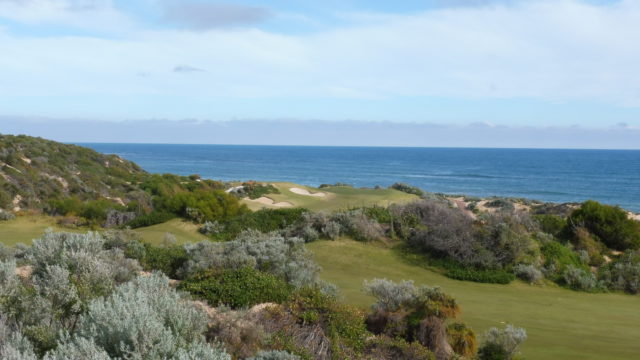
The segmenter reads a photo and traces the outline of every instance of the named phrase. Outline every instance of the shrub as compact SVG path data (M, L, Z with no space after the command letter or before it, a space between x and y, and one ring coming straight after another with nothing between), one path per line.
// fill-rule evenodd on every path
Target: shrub
M367 359L376 360L384 360L388 359L401 360L435 360L436 358L432 352L418 342L407 342L405 339L393 338L383 335L379 335L368 339L366 346Z
M169 277L174 279L179 277L179 271L188 259L186 251L184 247L175 245L171 246L163 247L154 246L150 244L144 244L145 250L144 257L140 260L141 264L146 271L155 270L160 271Z
M357 308L341 303L334 296L323 293L319 288L305 287L295 293L292 299L285 307L297 318L299 322L306 326L320 326L331 341L331 350L335 359L354 358L364 350L365 340L369 334L365 326L363 313Z
M575 290L588 291L594 291L599 290L601 286L596 278L594 274L583 269L579 268L569 265L564 271L562 275L562 279L565 285Z
M508 324L504 330L498 329L494 327L489 329L485 336L484 344L482 346L479 350L478 355L478 360L511 360L519 353L519 349L522 344L527 339L527 335L525 329L515 327Z
M36 360L37 358L32 345L24 335L15 327L9 325L4 317L0 315L0 358L11 360Z
M239 269L245 267L252 267L264 272L270 273L282 278L297 288L304 286L310 286L319 283L318 275L319 269L312 259L312 255L304 246L304 241L297 238L286 238L276 234L265 234L254 231L246 231L233 241L218 243L206 241L195 244L185 244L188 260L179 273L183 276L188 276L209 268L226 269Z
M221 225L216 221L212 222L211 221L207 221L197 230L201 233L205 235L214 235L220 233L223 229Z
M489 201L485 204L486 207L495 208L499 209L503 211L511 211L515 210L515 207L512 201L506 199L500 198L498 198L493 200Z
M628 250L616 261L609 264L601 270L601 276L611 289L624 291L632 294L636 294L640 293L640 252Z
M263 273L252 268L246 267L235 270L210 270L202 272L188 278L179 284L179 288L188 292L199 298L206 300L212 306L228 305L232 308L248 307L257 304L269 302L282 303L289 299L294 288L281 279L271 274Z
M542 231L549 234L556 236L560 235L566 226L567 222L564 218L556 215L550 214L541 214L539 215L534 215L534 219L538 222Z
M72 339L65 339L53 350L47 353L43 359L44 360L73 360L80 359L103 360L110 360L109 354L103 349L95 344L91 339L79 338L74 338Z
M436 358L450 358L454 352L447 339L447 330L445 324L446 319L455 317L460 312L455 300L436 287L421 286L415 288L412 281L404 281L400 283L394 283L385 279L375 279L370 282L365 282L365 291L374 296L378 301L372 305L372 312L367 319L367 328L375 334L382 334L394 338L402 338L409 341L415 340L436 354Z
M0 209L0 221L7 221L15 219L15 215L10 212L6 211Z
M36 239L26 253L26 261L31 264L36 275L46 274L49 266L58 266L69 271L71 277L78 290L80 298L87 299L106 294L116 285L131 280L141 268L135 260L125 258L123 251L117 248L107 249L105 239L97 233L80 234L47 232L41 239Z
M515 275L504 270L482 269L466 268L459 266L452 266L447 268L444 274L448 277L458 280L485 283L508 284L514 280L515 280Z
M340 236L341 232L341 228L340 224L334 221L329 221L323 226L321 231L323 235L329 239L334 240L335 240Z
M195 350L205 359L231 359L219 350L206 346L199 346L204 342L203 334L206 327L206 316L195 308L186 303L181 295L169 286L168 278L155 274L140 278L120 286L108 297L92 300L87 312L78 323L78 337L92 340L112 357L141 358L162 358L183 357Z
M379 223L363 214L356 214L351 218L350 222L349 231L349 235L353 237L354 240L367 242L376 240L381 239L384 235L384 231Z
M517 277L521 279L530 283L537 283L545 277L542 273L538 268L533 265L523 264L519 264L514 267L514 272Z
M478 347L476 336L474 331L463 323L459 322L453 322L447 328L447 335L449 344L451 345L455 353L469 359L476 354Z
M141 215L130 221L123 226L129 227L133 229L137 228L146 227L166 222L176 217L173 213L158 211L154 211L148 214Z
M300 357L297 356L285 351L278 351L272 350L274 351L260 351L257 355L246 359L247 360L300 360Z
M545 262L544 264L547 271L547 276L555 280L558 280L558 276L561 276L565 269L570 266L587 270L586 265L581 260L578 255L567 247L556 241L551 241L542 245L541 250Z
M403 183L395 183L390 186L391 190L392 189L419 196L422 196L424 193L420 188Z
M590 200L583 203L580 208L572 212L568 219L568 232L574 234L575 229L579 227L583 227L596 236L601 241L610 248L623 251L627 249L635 249L640 247L640 223L628 218L626 211L616 206L605 205Z
M284 208L282 209L262 209L257 211L244 214L235 217L224 223L224 230L216 235L215 238L221 240L230 240L236 237L242 232L248 230L254 230L265 233L282 230L302 222L304 214L309 211L302 208Z
M280 194L280 191L276 187L271 184L262 184L254 182L245 182L241 184L243 186L241 195L247 196L251 199L256 199L268 194Z

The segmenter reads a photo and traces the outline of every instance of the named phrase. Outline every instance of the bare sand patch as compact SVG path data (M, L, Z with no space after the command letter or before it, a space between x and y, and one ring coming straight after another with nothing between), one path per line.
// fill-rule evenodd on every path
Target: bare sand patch
M640 221L640 214L636 214L631 212L628 212L628 214L629 218L637 221Z
M253 199L245 198L246 201L256 202L260 203L264 205L268 205L278 207L293 207L293 204L289 202L276 202L272 199L267 197L259 197L261 198Z
M311 196L316 197L325 197L327 193L321 192L312 193L305 189L294 187L291 188L289 190L292 192L299 195Z

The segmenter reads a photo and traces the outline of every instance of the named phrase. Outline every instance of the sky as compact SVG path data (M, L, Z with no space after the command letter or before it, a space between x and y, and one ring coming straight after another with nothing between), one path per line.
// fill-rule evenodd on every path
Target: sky
M213 1L205 0L0 0L0 133L22 133L71 142L136 142L331 145L615 148L640 149L640 0L424 0L420 1L332 0Z

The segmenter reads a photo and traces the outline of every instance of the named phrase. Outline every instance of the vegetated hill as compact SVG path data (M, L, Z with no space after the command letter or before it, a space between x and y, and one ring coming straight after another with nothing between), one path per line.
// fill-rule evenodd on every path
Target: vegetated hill
M64 144L40 138L25 136L0 135L0 209L17 211L27 209L43 209L50 199L61 198L72 196L84 200L106 198L122 205L141 195L136 183L148 174L134 163L123 159L115 155L104 155L90 149L74 145Z

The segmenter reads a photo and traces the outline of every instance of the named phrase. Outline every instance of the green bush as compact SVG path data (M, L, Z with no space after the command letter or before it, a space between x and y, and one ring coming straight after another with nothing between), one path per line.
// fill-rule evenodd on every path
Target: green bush
M223 230L214 236L216 239L225 241L234 239L239 234L243 231L251 229L265 233L284 229L295 224L302 222L303 216L308 210L301 208L288 208L286 209L263 209L253 212L246 213L235 217L223 223Z
M153 270L157 270L162 272L169 277L174 279L178 277L178 271L188 259L186 251L182 246L159 247L148 244L145 244L145 248L144 257L140 261L144 269L149 271Z
M410 194L421 196L424 194L424 191L417 187L413 186L403 183L394 183L394 184L390 186L390 188Z
M472 268L455 267L451 267L446 270L445 275L448 277L458 280L470 281L484 283L508 284L514 280L515 280L515 274L502 270L480 270Z
M610 248L622 251L629 249L636 249L640 247L640 223L628 218L626 211L617 206L604 205L597 202L589 200L582 204L582 206L571 214L568 219L568 232L574 234L575 229L579 227L583 227L596 236L601 241Z
M578 255L566 246L556 241L550 241L550 242L543 244L541 248L541 252L544 259L545 268L551 273L551 278L557 280L559 275L563 273L568 266L571 266L587 270L587 266L583 263Z
M564 218L556 215L548 214L542 214L540 215L533 215L534 219L538 222L542 231L551 235L556 236L560 235L566 226L567 222Z
M150 226L166 222L176 217L177 216L173 214L168 212L155 211L151 212L151 213L139 216L130 221L125 224L125 227L129 227L133 229L138 228Z
M365 341L370 335L366 328L362 311L338 301L335 296L323 293L319 288L303 288L295 293L292 299L287 305L288 309L299 318L299 322L306 325L319 325L323 328L325 333L331 340L331 344L335 359L356 358L353 354L360 354L364 349Z
M235 308L249 307L258 304L268 302L283 303L289 299L294 288L283 280L271 274L261 272L253 268L246 267L236 270L230 269L221 271L214 269L206 270L186 279L180 284L179 288L188 292L197 297L205 300L212 306L226 305Z

